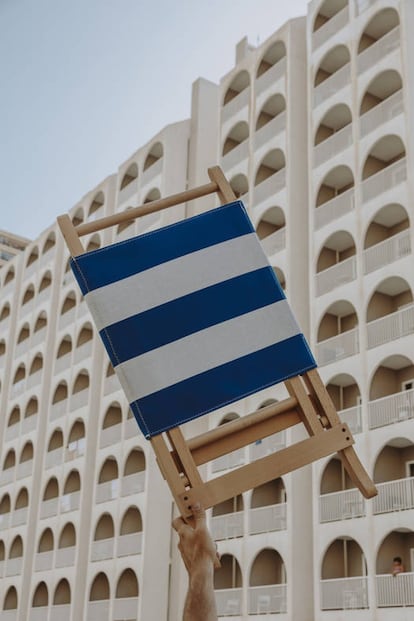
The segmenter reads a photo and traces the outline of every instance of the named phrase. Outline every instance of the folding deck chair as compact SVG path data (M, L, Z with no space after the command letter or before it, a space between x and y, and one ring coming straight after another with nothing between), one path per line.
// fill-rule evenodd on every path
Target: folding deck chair
M191 505L197 501L207 508L328 455L338 452L349 476L365 497L375 496L376 489L354 451L352 435L347 425L341 422L316 368L316 364L244 209L219 167L208 169L211 183L94 221L74 226L68 215L59 216L58 222L71 255L71 266L141 431L151 443L161 471L184 518L191 519ZM80 236L216 192L219 196L222 206L157 230L86 253L80 241ZM197 466L298 424L303 424L310 437L208 481L202 479ZM284 382L290 397L190 439L185 439L180 425L279 382Z

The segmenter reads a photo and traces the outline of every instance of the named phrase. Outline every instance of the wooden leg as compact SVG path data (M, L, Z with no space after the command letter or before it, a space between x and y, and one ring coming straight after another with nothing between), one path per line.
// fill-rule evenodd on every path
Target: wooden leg
M215 166L208 169L209 178L217 184L219 189L218 192L220 199L223 203L229 203L238 200L234 192L221 169L219 166Z

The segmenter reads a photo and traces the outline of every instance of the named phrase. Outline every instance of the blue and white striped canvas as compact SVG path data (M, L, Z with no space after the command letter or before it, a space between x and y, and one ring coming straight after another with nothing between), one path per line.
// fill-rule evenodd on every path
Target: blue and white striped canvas
M316 363L298 326L241 202L235 202L164 228L73 258L72 267L113 365L141 430L147 438L315 367Z

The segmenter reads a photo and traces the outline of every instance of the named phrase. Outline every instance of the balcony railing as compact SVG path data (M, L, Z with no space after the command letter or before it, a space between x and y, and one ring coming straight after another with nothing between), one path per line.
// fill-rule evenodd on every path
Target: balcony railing
M363 137L381 125L402 113L404 109L403 100L403 91L400 89L382 102L362 115L360 119L360 135Z
M355 255L344 260L316 274L316 291L318 296L322 295L330 291L339 286L341 286L356 279L357 275L357 264Z
M287 613L287 584L276 584L274 585L268 585L249 587L248 592L248 615L275 613Z
M26 390L40 384L42 376L42 369L40 369L28 375L26 386Z
M156 161L149 167L143 172L142 177L141 185L144 186L153 181L155 177L161 174L163 166L163 161L165 160L161 157Z
M257 441L249 446L249 454L250 460L255 460L275 452L285 447L286 445L286 432L282 431Z
M321 610L338 610L361 609L368 608L368 600L367 577L361 575L361 577L321 580Z
M404 157L369 177L362 182L362 199L364 203L374 198L393 187L407 180L406 158Z
M17 477L18 479L26 477L31 475L33 471L33 459L30 459L25 461L18 464L17 471Z
M233 99L223 106L222 111L222 123L229 119L238 112L248 105L250 97L250 87L247 87L237 95Z
M119 536L117 542L117 557L127 556L133 554L141 554L142 550L142 532L135 532Z
M315 229L317 230L347 213L351 212L355 208L354 193L354 188L350 188L350 189L340 194L316 208L315 215Z
M414 606L414 572L408 572L406 573L401 573L395 576L391 575L376 575L376 603L378 607L393 607Z
M255 132L254 139L254 149L256 150L274 138L286 129L286 111L282 111L275 117Z
M106 377L105 376L104 385L104 394L106 395L121 389L121 387L118 379L116 375L114 373L113 375Z
M373 500L373 513L378 514L409 509L414 509L414 477L407 477L407 478L390 481L383 483L376 484L378 490L378 494Z
M256 79L255 86L255 91L256 97L268 88L270 87L274 88L275 84L281 77L285 76L287 64L286 57L284 57L281 59L264 73Z
M261 244L263 249L268 256L272 255L284 249L286 245L286 228L284 227L271 234L261 240Z
M312 50L315 50L319 47L340 30L348 23L349 19L349 8L347 4L344 8L337 13L322 26L319 29L312 33Z
M69 604L55 604L50 607L50 612L49 621L70 621L71 605ZM46 618L43 617L42 621Z
M338 131L322 142L315 146L313 151L314 157L313 165L316 167L333 157L339 154L352 144L353 139L352 130L352 124L350 123Z
M101 560L113 558L114 554L114 538L112 537L110 538L93 541L91 549L91 560L94 561L101 561Z
M397 393L369 402L368 405L369 429L373 429L396 423L414 418L414 389L410 390Z
M364 268L364 273L366 274L376 270L397 260L411 254L411 239L409 229L407 229L391 237L364 250L363 254Z
M114 479L109 481L97 484L96 501L98 503L100 503L115 499L118 497L119 489L119 479Z
M90 356L92 352L92 340L89 340L76 348L74 352L74 362L76 363L81 361Z
M414 333L414 303L402 309L370 322L367 325L368 350L369 349L408 335Z
M67 410L68 406L68 399L62 399L62 400L55 403L50 406L50 420L53 421L59 418L65 414Z
M61 464L63 460L63 447L58 448L47 452L45 459L45 465L46 469L56 466Z
M366 70L378 63L394 50L398 48L400 44L400 27L397 26L358 55L357 62L357 68L358 74L362 74Z
M139 472L124 476L121 480L121 496L127 496L142 492L145 490L146 471Z
M113 425L104 429L101 429L100 438L100 448L103 448L119 442L121 440L122 430L122 422L117 424Z
M253 200L254 206L256 206L266 199L280 191L285 187L286 183L286 168L282 168L282 169L276 172L266 179L254 187L253 192Z
M6 566L6 570L5 574L7 577L11 576L15 576L20 574L22 569L22 557L17 557L19 558L9 558L7 561Z
M359 347L358 328L354 328L346 332L325 340L317 344L316 353L317 351L317 359L320 366L335 362L358 353L359 351Z
M249 525L248 527L250 535L255 534L277 531L285 530L287 526L287 503L281 503L277 504L249 509Z
M42 501L40 511L40 519L56 516L58 511L59 501L58 496L50 499Z
M11 522L11 526L20 526L27 523L28 512L28 508L27 506L19 509L15 509L12 514Z
M110 600L98 600L94 601L89 601L87 607L87 617L86 617L88 621L109 621Z
M121 190L119 191L118 198L118 205L119 205L125 202L130 199L133 195L137 193L138 189L138 178L134 179L127 185Z
M61 315L59 319L59 329L63 329L74 322L75 320L76 312L76 308L73 307L66 312Z
M215 590L215 596L218 616L240 616L242 609L242 588L235 588L231 589L223 589Z
M132 418L127 418L125 422L124 423L124 435L125 439L128 439L136 436L138 432L138 428L137 423L134 417L130 417Z
M344 409L338 412L341 420L348 425L350 429L353 434L360 433L362 432L362 424L361 407L362 406L359 405Z
M248 150L249 145L248 138L247 138L222 157L222 167L227 170L231 169L231 168L247 158L249 149Z
M10 514L9 512L7 513L0 514L0 530L3 530L8 529L10 521Z
M365 501L358 489L351 489L320 495L319 500L320 521L321 523L348 519L358 517L365 516Z
M47 571L53 567L53 551L49 551L39 552L35 555L35 571Z
M133 620L138 618L138 609L139 601L138 597L127 597L123 598L116 598L113 604L112 621L124 621L125 619L129 619Z
M65 354L66 355L61 356L55 360L55 368L54 366L55 373L59 373L65 370L70 367L71 357L71 351L70 351Z
M64 513L70 511L79 509L80 503L80 491L74 491L76 492L66 493L60 497L60 509L61 513Z
M73 566L75 562L76 546L68 546L70 547L58 548L56 551L55 565L57 568L68 567Z
M36 428L37 424L38 417L36 413L26 417L22 420L22 432L21 430L22 435L28 433L32 431Z
M85 437L81 437L76 440L71 441L68 445L65 452L65 461L71 461L80 457L85 454L85 443L86 445Z
M89 388L85 388L71 395L70 406L72 411L85 406L88 404L89 394Z
M243 536L244 532L244 527L243 522L244 512L240 511L218 516L213 516L211 519L211 528L214 539L221 540Z
M313 95L313 107L315 108L342 89L350 83L351 74L350 63L347 63L325 80L314 88Z
M212 472L216 472L236 467L245 463L245 449L243 448L236 451L234 451L216 459L211 462Z

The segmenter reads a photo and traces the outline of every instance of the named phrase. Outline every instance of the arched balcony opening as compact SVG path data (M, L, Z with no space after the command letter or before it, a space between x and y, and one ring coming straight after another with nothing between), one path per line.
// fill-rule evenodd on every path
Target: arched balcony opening
M13 398L18 396L25 390L26 368L22 362L18 367L14 375L11 390L11 397Z
M87 322L82 328L79 333L76 343L75 362L79 362L83 360L92 354L93 336L93 329L91 323Z
M38 544L37 551L38 553L51 552L54 547L54 538L52 530L48 526L42 533Z
M378 493L373 503L373 513L376 514L413 509L414 507L414 443L403 437L397 437L388 441L377 457L375 464L373 477L374 481L377 485Z
M82 207L78 207L72 217L72 222L75 227L81 224L84 220L84 211Z
M327 111L321 120L315 135L314 144L316 146L333 137L346 127L350 126L352 122L352 114L349 106L343 103L337 104Z
M4 339L3 338L0 342L0 357L5 355L6 351L6 343Z
M100 447L102 448L116 443L120 441L122 436L122 410L120 404L117 402L113 402L108 408L105 414L103 421L100 440Z
M133 449L129 454L125 463L123 476L127 476L141 472L144 472L146 468L146 463L145 456L144 452L140 449Z
M32 600L32 607L37 608L41 607L45 608L48 606L49 600L48 590L46 584L42 580L37 586L34 593ZM47 614L47 612L44 613Z
M3 306L0 315L0 322L6 320L10 315L10 305L7 301Z
M38 401L36 397L32 397L29 401L25 409L24 418L22 422L22 428L24 432L29 431L35 428L36 426L38 410Z
M33 299L35 295L35 291L34 286L33 284L30 284L26 289L23 296L22 301L22 306L27 304Z
M11 507L10 495L7 493L1 498L0 505L0 525L4 528L8 527L9 522Z
M326 0L322 2L315 17L313 25L313 32L316 32L324 26L331 20L348 6L348 0Z
M58 482L56 477L51 477L46 486L45 489L43 496L43 501L45 501L57 498L59 495L59 487Z
M120 187L120 191L124 190L124 188L125 188L134 182L138 177L138 167L137 165L134 161L128 168L124 174L121 181Z
M143 523L140 510L135 506L130 506L125 512L122 518L117 545L117 556L126 556L132 554L140 554L142 550Z
M376 561L376 603L378 608L389 608L413 606L412 594L414 587L414 559L412 550L414 549L414 533L409 526L406 528L396 528L385 537L379 548Z
M317 342L317 358L320 365L328 364L355 354L359 352L358 325L358 318L354 306L349 302L345 300L339 300L331 305L326 311L320 322L318 331Z
M57 567L69 567L74 565L76 552L76 531L72 522L67 522L61 531L58 541L58 547L56 551L56 558L55 563Z
M33 443L31 441L27 441L24 445L21 452L19 464L27 464L29 467L29 469L25 469L25 475L30 474L31 464L32 463L28 463L33 461L34 455Z
M16 588L14 586L10 586L7 590L4 600L3 605L3 610L8 611L13 610L17 610L18 604L18 597Z
M9 559L14 559L21 558L23 555L23 541L21 536L17 535L13 540L10 547L9 554Z
M374 216L366 232L364 240L364 273L366 274L411 254L410 223L406 209L401 204L391 203L381 208Z
M7 271L3 284L4 287L14 280L15 276L15 270L13 266Z
M131 219L122 222L118 225L116 231L116 235L119 236L121 235L121 239L124 239L129 236L132 236L134 232L135 220L136 219ZM132 207L128 207L125 211L132 209Z
M273 549L267 548L260 551L253 562L250 573L248 599L248 608L249 614L268 613L282 613L287 611L286 606L286 573L283 560L278 552Z
M59 314L63 315L75 308L76 304L76 296L74 291L70 291L72 292L69 292L64 301L61 308L61 313Z
M249 514L249 534L256 534L266 532L278 531L286 529L286 521L287 517L286 490L283 480L279 477L261 485L253 490L251 500Z
M370 429L398 423L414 418L414 363L404 355L395 354L388 357L380 363L372 378L370 388L370 401L368 405L369 425Z
M365 515L365 502L362 496L350 478L343 465L339 455L336 455L329 460L322 473L320 483L320 493L319 504L320 522L322 523L358 517Z
M92 201L89 208L88 212L88 216L89 220L93 215L93 218L99 216L98 212L100 211L103 206L105 201L105 197L103 192L99 191L95 196Z
M37 246L35 246L31 251L27 261L26 264L26 268L27 268L34 264L34 262L38 260L39 256L39 250Z
M97 496L97 502L104 502L116 498L118 494L119 484L119 477L118 464L114 456L110 456L104 462L100 470L98 479Z
M264 157L259 166L256 173L254 186L256 186L262 183L270 177L276 174L285 168L285 157L283 152L279 149L273 149Z
M237 198L239 198L247 194L249 190L248 184L248 180L246 176L242 174L236 174L230 181L230 185Z
M56 388L53 396L52 403L53 405L67 400L68 394L68 390L66 381L61 381Z
M286 278L284 273L283 270L278 267L274 266L273 265L273 270L276 277L281 287L285 292L286 289Z
M341 230L334 233L326 240L319 254L317 261L316 289L317 295L322 295L338 287L355 280L357 273L356 250L355 242L351 234L347 231Z
M57 372L62 371L70 366L69 361L73 346L72 343L72 337L69 335L65 335L62 339L59 345L57 352L57 358L55 368Z
M73 385L71 404L74 408L78 408L87 405L89 393L89 375L88 370L82 369L78 374Z
M113 558L114 550L114 537L115 533L114 524L112 517L109 513L104 513L99 519L96 525L94 533L94 539L91 552L91 560L96 561L111 558Z
M285 216L282 208L274 206L267 209L256 226L256 231L259 238L262 242L264 249L267 254L273 254L285 247Z
M21 417L20 406L14 406L9 417L7 426L6 435L7 438L10 439L15 438L18 433L18 426L20 422Z
M42 250L42 254L46 254L48 252L55 246L56 242L56 236L54 232L52 231L48 236L46 240Z
M399 114L403 112L403 87L401 75L395 69L389 69L379 73L369 84L362 98L360 106L360 130L361 136L364 136Z
M50 288L52 283L52 275L49 269L44 275L41 280L38 290L38 294L42 293L42 292L46 291L46 289Z
M145 453L140 449L134 448L129 454L125 462L123 474L122 487L122 495L128 495L144 491L145 487L146 465Z
M41 353L37 353L39 354L36 354L33 360L29 369L29 377L38 374L36 373L40 373L43 368L43 356Z
M250 77L247 71L243 70L238 73L233 79L230 84L225 94L223 101L223 106L225 106L234 99L242 92L250 86Z
M318 222L319 226L325 224L349 211L353 208L353 195L354 179L352 171L348 166L340 165L329 171L323 180L319 189L316 200L316 207L320 209L324 206L324 211L328 212L320 222Z
M283 41L277 41L269 47L263 56L258 66L256 74L257 78L267 72L281 60L286 57L286 47Z
M116 590L116 598L137 598L139 594L138 580L135 573L132 569L128 568L123 571L117 583Z
M146 196L145 201L144 199L144 204L149 203L155 200L157 200L161 198L161 194L159 189L157 188L153 188Z
M392 276L378 284L368 303L367 310L367 343L368 349L373 348L396 339L403 338L414 332L414 310L413 295L410 287L406 280L398 276Z
M243 536L244 532L243 521L243 513L244 505L242 495L237 496L229 499L213 507L211 523L213 538L219 540Z
M23 487L19 492L16 498L16 500L14 510L17 511L28 508L29 502L29 496L27 488Z
M374 15L365 27L358 44L358 55L362 53L369 48L374 45L382 39L399 25L400 21L398 13L394 8L385 8Z
M91 252L100 248L101 246L101 240L99 235L98 234L94 234L89 240L86 248L86 252Z
M34 334L38 334L40 336L39 341L44 339L42 339L44 332L43 332L47 326L47 315L45 311L41 311L38 316L34 325L34 331L33 329ZM38 341L36 339L36 345ZM41 332L43 334L39 334Z
M101 572L95 576L90 589L89 598L89 602L97 602L110 599L110 588L109 581L105 573Z
M152 166L159 160L163 157L164 152L162 143L157 141L151 148L146 158L144 163L143 170L145 171Z
M67 445L66 456L67 461L75 459L83 455L85 451L85 425L82 419L77 419L73 424L69 433Z
M285 117L284 113L286 109L286 101L283 95L279 94L275 94L270 97L264 104L261 109L257 118L255 130L257 131L264 127L270 123L279 116L281 120L283 116L283 126ZM272 128L274 124L276 123L272 123Z
M62 578L58 583L55 589L53 597L53 606L57 605L61 606L66 605L70 605L71 601L71 591L69 583L66 578Z
M80 491L81 487L81 482L79 472L76 470L71 470L66 479L64 486L63 493L64 495L73 494Z
M354 377L346 373L340 373L329 380L326 387L329 395L333 402L336 409L339 413L342 421L347 423L353 433L360 433L362 430L361 405L361 398L360 389L357 382Z
M243 143L248 140L249 134L249 125L244 121L238 123L232 128L228 134L224 143L222 151L222 155L224 156Z
M317 87L330 78L341 69L350 63L350 53L348 47L344 45L337 45L327 53L321 61L315 75L314 86Z
M242 574L238 560L232 554L223 554L220 559L221 565L220 571L214 574L214 585L218 616L241 615L242 597Z
M406 180L406 152L404 144L400 137L395 135L385 135L372 146L368 155L365 160L362 173L362 198L364 202L370 200L402 182Z
M3 471L5 471L10 470L14 468L16 464L16 456L15 451L14 449L10 449L6 454L6 455L3 462Z
M349 537L338 537L331 544L326 551L322 562L321 589L322 610L363 609L368 607L367 574L367 568L365 556L359 544L353 539Z

